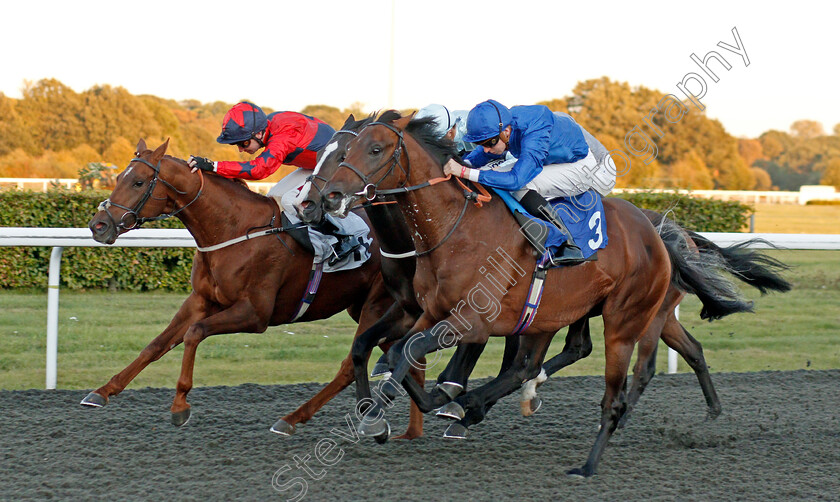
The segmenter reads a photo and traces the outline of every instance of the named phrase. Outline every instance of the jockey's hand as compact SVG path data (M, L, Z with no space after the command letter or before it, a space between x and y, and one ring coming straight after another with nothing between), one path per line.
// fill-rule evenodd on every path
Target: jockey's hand
M460 164L453 159L449 159L444 166L444 174L447 175L461 176L462 170L464 166Z
M196 169L200 169L204 171L208 171L215 172L217 166L216 162L206 158L193 156L191 155L188 162L188 165L193 168L194 173Z

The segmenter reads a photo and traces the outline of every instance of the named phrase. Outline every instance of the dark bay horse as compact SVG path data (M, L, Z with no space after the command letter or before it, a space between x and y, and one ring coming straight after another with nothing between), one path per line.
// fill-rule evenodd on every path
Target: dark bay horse
M183 425L189 419L190 407L186 399L191 386L197 344L210 335L241 332L263 332L270 326L292 322L308 287L314 256L285 231L271 235L250 239L216 250L196 253L191 275L193 289L167 328L150 343L131 364L85 398L81 404L98 407L104 406L110 397L119 393L148 365L182 342L185 346L181 370L171 411L174 425ZM142 139L137 146L136 157L118 177L117 186L89 224L97 242L111 244L123 233L161 215L178 216L201 247L213 246L251 233L255 230L281 227L280 209L275 201L249 190L244 183L199 171L194 174L183 160L165 155L168 141L151 152ZM370 250L372 256L364 265L353 270L324 274L319 291L308 309L296 322L327 318L345 309L359 324L357 336L389 312L399 309L387 291L380 272L378 248L375 241ZM272 431L291 435L297 423L305 422L328 401L353 381L353 363L349 353L334 380L309 401L278 421ZM422 416L412 405L411 421L406 437L422 436Z
M525 271L535 265L536 258L504 206L496 198L480 210L467 207L464 190L453 183L440 183L430 187L427 181L442 174L441 161L452 149L430 136L417 139L403 132L411 118L402 118L389 124L380 122L369 125L348 145L346 158L335 172L322 174L327 180L324 203L328 210L341 217L358 201L375 196L378 190L404 190L397 200L413 232L417 251L435 249L418 260L414 287L424 311L407 343L398 344L392 380L400 383L413 363L429 352L460 343L484 343L488 336L508 336L513 331L529 290ZM608 440L626 409L627 399L623 392L631 354L637 341L651 328L672 280L669 252L645 214L625 201L611 199L603 202L610 245L599 253L599 260L574 267L549 271L540 309L524 336L512 368L504 376L470 393L489 403L510 392L538 373L549 341L557 330L593 312L603 313L605 327L606 361L606 389L602 404L601 429L585 466L569 473L591 476ZM382 423L382 405L370 409L375 418L366 424ZM498 275L492 278L484 261L496 263Z
M357 401L362 402L372 397L367 372L367 364L372 348L381 343L388 343L400 338L410 330L422 313L413 286L416 261L413 255L413 245L408 226L399 208L392 199L364 205L365 211L377 236L381 252L381 268L384 283L401 309L390 311L372 327L358 336L354 342L352 351L357 389ZM305 223L318 223L323 217L320 201L321 197L319 187L326 181L318 172L334 170L344 159L346 144L357 136L359 130L374 120L374 115L358 121L351 114L341 128L319 155L318 164L309 182L305 184L296 203L298 215ZM428 411L448 402L465 388L467 378L484 348L484 344L464 344L459 347L446 369L440 373L437 384L430 394L431 398L421 404L421 410ZM501 367L508 365L516 351L517 340L512 337L507 339L505 352L508 356ZM399 118L399 114L386 112L385 117ZM415 388L422 388L423 381L416 378ZM382 441L387 439L387 433L376 439ZM402 327L397 329L392 325L396 322Z

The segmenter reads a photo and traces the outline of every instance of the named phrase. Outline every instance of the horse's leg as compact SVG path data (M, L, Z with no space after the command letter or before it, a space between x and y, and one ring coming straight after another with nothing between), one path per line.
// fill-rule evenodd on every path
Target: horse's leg
M339 370L333 380L307 402L303 404L293 412L277 420L270 430L275 433L287 436L295 433L297 424L308 422L318 410L348 386L356 379L355 372L354 349L352 347L350 353L342 362ZM353 342L353 347L363 337L378 325L381 327L394 320L396 316L402 314L402 310L394 303L380 320L364 332L357 332ZM359 320L362 327L371 321L365 318L370 315L364 309ZM362 360L358 364L366 366L371 350L367 350L366 354L362 354ZM378 331L372 335L368 335L374 346L378 340ZM363 372L365 378L367 373Z
M489 410L499 399L514 392L521 387L522 383L533 378L540 373L545 354L550 343L555 333L543 333L518 337L518 350L509 367L488 383L456 399L466 412L458 422L452 424L445 433L443 437L454 438L464 438L468 427L482 421Z
M414 401L410 399L409 427L403 434L393 439L413 439L423 436L423 424L424 418L422 412ZM425 382L425 370L416 368L410 370L412 381L422 389ZM425 359L420 361L420 363L425 365Z
M499 377L509 369L513 364L519 349L519 336L509 336L505 338L505 346L502 363L497 377ZM441 407L437 413L437 416L447 419L458 419L463 418L465 412L461 404L453 400ZM464 367L462 371L466 372L467 377L472 372L480 354L475 354L475 360L471 362L468 367ZM461 344L458 348L466 347L475 344ZM454 359L450 363L451 367L457 362ZM482 350L486 344L482 346Z
M666 345L678 352L694 371L696 375L708 405L708 418L713 419L720 415L721 411L720 401L713 386L708 368L703 353L702 345L690 335L671 312L663 328L661 336Z
M123 370L112 377L109 382L86 396L80 404L87 406L101 407L106 405L110 397L118 394L149 364L157 360L170 350L182 342L184 334L189 326L211 313L209 303L202 297L193 292L189 295L165 330L151 341L141 352L137 358Z
M185 425L190 416L190 406L186 400L188 392L192 389L194 364L197 346L201 341L209 336L226 333L241 332L262 333L267 327L267 321L271 306L265 306L261 310L254 306L248 298L239 300L230 307L193 324L188 328L183 338L184 346L181 373L176 386L176 394L171 407L172 423L177 426ZM258 313L265 312L264 316Z
M390 407L398 393L403 393L399 388L401 383L417 395L418 406L422 409L433 399L423 389L406 377L411 367L416 367L428 353L455 345L460 340L450 320L443 321L428 329L429 320L422 315L411 331L416 331L405 336L389 350L395 360L393 365L394 369L390 378L381 382L375 399L360 401L357 406L357 411L363 417L357 431L360 435L376 437L378 441L387 440L389 426L385 418L385 408ZM366 406L363 411L360 406Z
M582 467L568 471L569 475L589 477L593 475L610 437L615 430L627 404L625 391L627 374L636 339L641 338L638 334L645 334L655 314L637 307L629 311L611 312L608 304L603 311L612 313L604 316L605 330L605 392L601 404L601 413L600 429L586 462ZM655 292L653 288L648 292Z
M618 428L623 428L626 424L634 407L650 381L655 376L656 352L661 333L667 317L668 312L660 312L653 321L643 337L637 344L637 357L632 382L627 395L627 407L619 421Z
M587 316L570 325L566 336L563 350L544 363L540 374L535 379L531 379L523 385L520 407L522 415L527 417L533 415L541 405L542 401L536 394L536 389L552 375L561 369L591 354L592 348L589 326L589 317Z

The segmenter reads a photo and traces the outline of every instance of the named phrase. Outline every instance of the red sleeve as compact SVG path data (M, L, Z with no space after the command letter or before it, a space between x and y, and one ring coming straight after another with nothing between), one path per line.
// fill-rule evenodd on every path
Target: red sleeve
M276 131L270 126L272 130L264 151L256 158L249 162L219 161L217 165L217 173L224 177L231 178L240 178L252 180L258 180L266 178L278 170L289 153L295 151L303 136L303 132L300 127L293 124L280 124Z

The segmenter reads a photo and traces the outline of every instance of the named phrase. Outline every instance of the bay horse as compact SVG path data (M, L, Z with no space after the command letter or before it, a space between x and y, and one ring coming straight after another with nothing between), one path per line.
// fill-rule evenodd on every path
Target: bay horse
M194 237L199 248L206 248L251 234L255 229L270 229L271 235L249 239L214 250L196 251L191 274L192 291L166 329L148 344L136 359L107 383L87 395L81 404L94 407L106 406L110 397L118 394L148 365L182 342L185 347L180 375L171 409L173 425L184 425L191 415L187 395L191 388L197 346L206 337L218 334L242 332L264 333L268 326L327 318L345 309L359 325L356 334L364 332L387 313L394 319L400 319L400 308L388 293L381 275L377 241L370 246L371 259L356 269L324 274L319 291L307 310L296 320L310 281L314 255L281 229L280 208L274 200L251 191L244 182L192 171L184 160L165 155L169 140L152 151L140 139L135 157L118 177L116 187L89 223L95 241L112 245L118 236L151 220L177 216ZM309 401L276 422L271 431L287 435L295 432L296 424L306 422L328 401L353 381L353 358L348 354L334 379ZM404 437L422 436L422 415L412 406L410 425ZM414 376L422 381L423 376L415 371Z
M725 249L720 248L698 234L684 230L655 211L641 209L658 229L670 252L682 245L689 245L699 253L691 259L697 262L693 268L708 267L732 273L736 277L760 289L763 295L767 290L787 291L791 286L775 272L786 268L782 263L745 248L753 240ZM619 428L625 424L632 408L655 373L656 342L661 338L668 346L676 350L695 372L707 402L709 419L717 417L721 409L703 354L702 347L677 320L673 310L685 295L672 283L660 310L666 317L656 325L662 328L639 341L639 352L629 393L627 410L620 420ZM412 286L416 255L404 218L398 210L371 211L375 205L393 208L392 201L379 201L365 206L373 226L380 233L380 248L391 250L382 260L383 276L402 287L395 297L411 306L412 312L417 309ZM557 371L590 354L592 348L588 321L587 317L569 326L563 350L542 366L544 374L526 384L520 405L523 416L531 416L541 404L535 388ZM351 115L338 132L329 148L330 153L319 161L324 172L333 172L344 158L346 146L374 116L358 121ZM456 354L438 378L438 384L466 386L466 380L483 348L473 347L459 356L462 348L476 344L459 345ZM374 330L355 338L353 351L358 401L371 397L366 373L368 353L379 337ZM311 183L305 185L296 202L299 217L305 222L318 222L322 217L322 193L317 184L327 182L326 178L316 173ZM727 281L720 281L707 273L692 290L700 296L706 310L714 310L718 297L738 297ZM439 416L459 419L464 428L477 422L494 403L484 403L480 413L465 417L465 412L458 402L445 405ZM436 396L432 401L419 403L421 411L427 412L439 406L450 394ZM412 134L429 125L429 121L415 120L408 124L406 131ZM502 369L507 368L516 349L507 343ZM400 117L397 112L385 112L379 120L387 122ZM385 353L378 363L387 368ZM711 289L704 284L711 281L718 281ZM730 308L725 313L732 313L738 310Z
M417 250L435 250L418 259L414 287L424 312L408 336L390 352L396 359L390 384L403 381L411 365L429 352L461 343L484 343L489 336L510 336L529 291L528 282L503 279L525 276L525 267L536 265L536 256L505 207L496 197L479 210L468 208L466 191L453 183L430 184L428 180L442 176L441 159L451 155L453 149L430 135L418 139L404 132L411 116L388 123L376 122L369 125L348 145L346 158L334 172L321 174L329 180L324 188L324 207L336 216L346 215L351 206L386 190L401 194L397 200L412 231ZM541 306L532 324L522 333L520 349L511 368L489 384L470 392L481 402L495 401L538 374L548 343L558 329L597 311L604 316L606 355L606 390L602 401L601 428L585 465L568 473L591 477L609 439L626 409L627 399L624 390L629 362L636 342L647 332L658 313L672 279L670 258L664 242L644 214L626 201L609 198L603 202L610 245L599 252L599 260L548 272ZM374 418L361 421L360 434L380 429L384 412L381 401L367 411ZM502 255L510 260L496 260L500 277L490 277L480 258ZM498 292L486 287L487 280L494 284ZM465 309L464 297L471 301L471 309Z
M394 200L385 200L363 206L377 236L381 252L381 265L382 275L386 286L401 309L400 328L394 329L395 318L388 313L368 330L356 337L351 353L353 358L358 403L372 398L367 371L367 364L372 348L379 344L392 342L407 333L422 313L422 309L418 303L412 283L414 277L416 261L411 255L414 251L410 232L401 211ZM301 191L295 204L299 218L306 223L318 223L323 217L319 184L327 180L318 174L323 170L332 171L344 160L346 144L357 136L358 131L374 120L374 115L358 121L351 114L329 143L319 154L317 167ZM467 378L483 350L485 344L465 344L458 347L449 365L439 375L437 384L430 394L430 399L420 404L421 410L427 411L441 406L463 391L467 384ZM502 371L508 367L517 348L517 340L512 337L506 340L505 357L502 363ZM382 117L399 118L399 113L387 111ZM387 433L375 437L381 442L387 439ZM422 388L424 381L415 378L417 388Z

